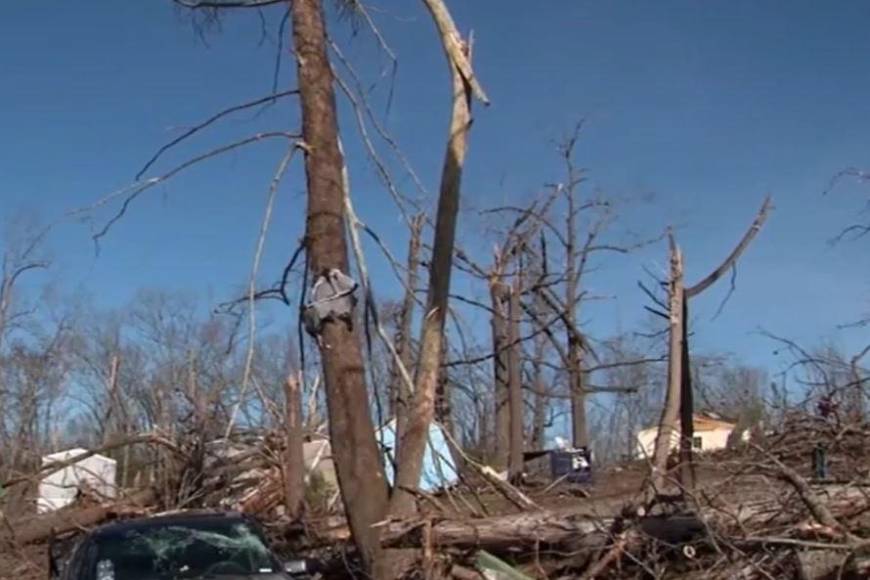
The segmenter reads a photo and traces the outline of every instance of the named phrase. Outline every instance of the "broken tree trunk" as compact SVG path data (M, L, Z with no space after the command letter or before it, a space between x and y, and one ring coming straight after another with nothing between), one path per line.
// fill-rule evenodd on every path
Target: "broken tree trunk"
M732 251L720 265L698 283L685 289L682 296L682 330L683 342L681 352L681 360L682 374L680 382L680 435L679 447L680 469L679 473L682 490L691 490L695 483L693 442L694 438L694 412L693 391L690 367L690 354L688 342L688 306L689 298L698 295L710 287L730 269L735 270L737 261L763 226L771 207L771 201L768 195L749 228ZM675 355L672 350L668 356Z
M416 508L414 491L419 484L430 426L434 415L436 392L444 355L443 333L447 315L462 174L471 122L471 98L474 87L479 88L471 73L469 47L463 42L445 4L440 0L423 0L432 15L441 37L452 78L452 112L441 178L432 253L429 265L428 291L420 339L420 349L412 400L402 429L397 434L397 465L394 490L390 503L390 514L402 516L412 514Z
M684 296L682 254L671 235L670 244L669 320L668 381L665 400L654 447L652 482L656 489L660 490L664 483L667 470L667 461L673 438L677 431L676 426L678 413L680 406L680 398L682 375L683 310L682 304Z
M299 382L294 376L289 375L284 383L285 403L285 444L283 464L284 501L288 516L293 522L302 516L304 504L305 482L305 473L303 443L301 392Z
M340 150L332 69L328 58L323 9L320 0L296 0L290 4L292 29L301 105L308 199L306 233L305 237L311 271L315 276L334 268L346 274L349 268L345 226L344 197L342 172L344 163ZM364 362L358 338L348 325L335 321L324 324L320 351L329 417L329 428L332 441L341 443L332 447L341 494L355 542L368 569L373 571L380 552L378 530L371 526L383 518L387 511L388 491L369 407Z

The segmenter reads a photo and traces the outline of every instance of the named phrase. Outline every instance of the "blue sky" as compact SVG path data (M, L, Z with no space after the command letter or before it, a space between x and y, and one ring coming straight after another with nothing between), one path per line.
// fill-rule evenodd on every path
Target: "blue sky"
M870 77L868 71L870 3L858 2L670 2L547 0L537 2L464 0L450 3L462 31L475 30L475 67L493 105L476 111L465 181L460 243L485 251L492 240L483 236L475 210L526 198L561 176L553 142L566 134L578 119L587 118L577 162L589 170L587 186L618 197L652 196L650 201L628 205L617 230L653 234L673 223L685 252L690 282L712 268L734 244L769 191L777 209L740 266L737 292L720 318L710 320L728 286L722 284L694 303L698 348L733 352L753 363L776 369L772 343L754 334L759 327L811 344L827 339L850 350L867 340L859 330L839 331L836 326L870 310L867 241L830 246L827 242L863 208L866 191L848 184L823 197L830 176L846 166L870 166ZM38 1L0 3L0 205L4 219L26 209L49 221L127 184L155 149L186 127L227 106L270 93L280 11L266 11L267 39L255 14L232 14L202 39L170 1L85 0L74 3ZM141 198L104 240L97 258L85 224L63 225L49 241L56 267L52 275L63 290L89 293L96 304L114 308L128 303L140 287L185 290L212 304L234 294L248 274L269 181L284 151L280 144L259 144L196 168ZM371 12L399 59L391 108L384 111L389 82L378 75L389 63L365 29L354 37L347 22L330 21L334 36L375 89L371 99L430 191L437 190L448 112L447 66L422 3L378 0ZM636 281L644 278L642 266L660 269L667 263L661 243L629 257L608 261L588 284L595 292L616 296L587 309L588 325L601 335L636 328L646 316ZM347 107L343 105L342 123L358 212L400 254L404 252L406 233L360 146ZM289 100L258 115L239 114L173 152L157 171L217 145L265 129L291 130L299 125L294 101ZM305 205L298 162L282 188L263 268L263 282L272 281L296 245ZM389 296L388 270L371 248L372 269ZM285 54L280 86L293 86L295 72ZM406 177L399 185L414 192Z

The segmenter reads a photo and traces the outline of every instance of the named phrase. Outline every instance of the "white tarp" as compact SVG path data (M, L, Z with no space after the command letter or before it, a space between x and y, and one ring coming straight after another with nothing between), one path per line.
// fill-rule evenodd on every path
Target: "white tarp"
M429 491L450 486L459 481L455 466L447 440L441 426L434 422L430 425L429 434L429 440L424 454L423 465L419 486L422 491ZM395 445L395 420L392 420L378 430L376 434L378 442L383 446L386 476L391 485L394 479Z
M116 483L117 461L100 455L92 455L51 474L42 479L39 486L37 506L38 512L43 513L56 510L72 503L79 489L84 487L104 497L113 498L116 494ZM43 466L58 462L66 462L86 453L85 449L72 449L43 456Z

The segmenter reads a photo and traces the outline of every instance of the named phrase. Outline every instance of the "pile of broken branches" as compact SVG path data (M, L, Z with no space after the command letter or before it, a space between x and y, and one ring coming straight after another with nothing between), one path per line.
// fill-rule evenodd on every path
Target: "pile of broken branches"
M439 495L419 493L420 514L410 519L384 521L380 524L382 545L391 548L416 548L421 560L419 568L431 578L723 578L860 578L870 573L870 464L864 451L870 440L870 425L846 424L795 413L777 431L760 434L738 448L703 454L697 458L694 488L681 487L676 476L651 494L649 480L642 479L640 464L602 471L587 497L567 494L557 486L513 491L527 501L515 502L506 482L487 490L463 485ZM348 528L341 514L308 511L304 519L291 522L283 513L282 437L274 433L239 435L202 446L188 441L174 442L173 493L154 483L124 492L114 500L83 495L71 507L17 521L0 520L0 551L37 570L32 548L53 536L75 533L112 519L149 514L169 509L202 508L234 509L259 516L279 545L298 553L343 559L352 553ZM818 450L825 449L825 477L819 478ZM489 509L456 509L476 503ZM635 492L612 494L617 487Z
M440 570L449 577L469 577L469 570L488 566L480 561L482 555L498 561L504 578L782 578L866 578L870 572L870 462L863 451L870 442L869 425L844 425L796 414L780 430L732 450L702 456L695 467L700 477L693 489L682 488L676 479L651 497L640 490L634 497L625 496L619 506L583 499L557 509L528 511L484 518L457 518L433 512L417 519L385 522L381 541L388 547L415 547L429 560L420 568ZM816 477L813 454L823 447L830 467L825 478Z

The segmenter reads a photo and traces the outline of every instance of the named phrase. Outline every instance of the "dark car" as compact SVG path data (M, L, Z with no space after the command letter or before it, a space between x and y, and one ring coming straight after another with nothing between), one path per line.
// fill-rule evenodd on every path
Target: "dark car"
M306 578L308 566L304 560L282 562L270 547L257 521L245 514L221 512L180 512L172 514L122 521L102 526L88 533L77 542L69 557L63 565L51 549L52 578L56 580L185 580L189 579L258 580L286 580L290 578Z

